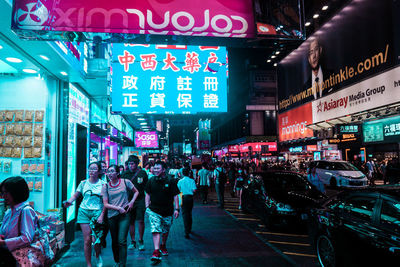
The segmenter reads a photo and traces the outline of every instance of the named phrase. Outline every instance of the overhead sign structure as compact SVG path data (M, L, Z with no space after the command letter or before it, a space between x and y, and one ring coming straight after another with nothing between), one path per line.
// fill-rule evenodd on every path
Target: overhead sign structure
M158 137L157 132L153 131L150 132L136 131L134 137L135 147L140 148L158 148L159 146Z
M121 0L98 0L94 1L78 0L13 0L12 29L22 36L33 37L35 31L38 39L61 39L77 32L91 32L106 33L111 36L121 34L122 38L114 38L113 42L119 41L123 42L125 36L130 37L135 34L179 35L198 36L229 37L250 38L255 37L255 29L252 5L252 0L168 0L143 0L139 1Z
M117 113L129 114L136 113L165 114L189 114L219 112L227 112L227 53L224 47L172 45L141 45L113 44L112 80L112 112Z
M315 123L340 117L395 103L399 101L400 97L400 79L400 66L363 81L359 83L312 102L312 111L313 123Z

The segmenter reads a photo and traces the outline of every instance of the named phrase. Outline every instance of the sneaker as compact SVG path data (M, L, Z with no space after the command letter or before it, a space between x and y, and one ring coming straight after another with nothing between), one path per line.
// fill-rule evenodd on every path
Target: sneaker
M166 247L165 243L164 245L160 245L160 251L163 256L168 256L168 252L166 248Z
M160 250L154 250L153 255L152 253L151 261L161 261L161 259L162 259Z
M145 250L144 243L144 242L139 240L138 243L139 243L138 247L139 251L144 251Z
M100 254L98 258L95 258L96 266L99 267L103 267L103 260Z
M130 245L128 247L129 250L132 250L136 248L136 242L134 241L132 241Z

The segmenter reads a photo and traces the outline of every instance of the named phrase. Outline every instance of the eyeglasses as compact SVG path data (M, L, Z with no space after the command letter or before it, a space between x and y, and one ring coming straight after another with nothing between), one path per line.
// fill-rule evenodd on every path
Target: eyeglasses
M107 173L115 173L117 172L113 169L109 170L107 170Z
M97 171L98 171L98 168L89 168L89 171L94 171L92 172Z

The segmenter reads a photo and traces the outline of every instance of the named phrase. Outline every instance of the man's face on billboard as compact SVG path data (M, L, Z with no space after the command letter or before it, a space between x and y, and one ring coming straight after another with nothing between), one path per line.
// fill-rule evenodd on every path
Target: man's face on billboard
M308 57L309 63L312 69L313 70L317 70L319 67L320 61L320 57L322 50L321 46L319 45L318 40L313 40L310 44L309 49L309 53Z

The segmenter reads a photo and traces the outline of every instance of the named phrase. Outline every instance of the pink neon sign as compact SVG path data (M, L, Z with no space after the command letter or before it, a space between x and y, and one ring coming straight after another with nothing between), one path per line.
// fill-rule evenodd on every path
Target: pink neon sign
M153 131L152 132L148 132L136 131L135 134L135 147L146 148L158 148L159 144L158 143L158 137L157 132Z
M140 34L178 35L249 38L255 37L255 29L252 6L252 0L143 0L139 1L123 0L99 0L95 1L79 0L15 0L13 7L13 30L68 31L113 33Z

